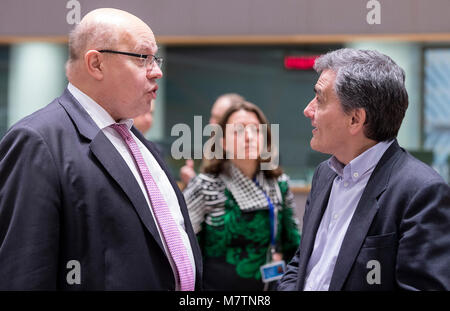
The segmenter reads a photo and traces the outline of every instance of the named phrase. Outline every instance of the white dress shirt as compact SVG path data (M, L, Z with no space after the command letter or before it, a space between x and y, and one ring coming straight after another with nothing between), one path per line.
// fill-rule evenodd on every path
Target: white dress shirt
M180 290L180 284L175 276L176 267L171 257L157 221L156 221L146 189L132 155L127 145L120 135L113 129L109 126L116 123L109 113L98 104L94 100L70 83L67 88L70 92L87 112L99 128L111 142L123 158L133 174L141 189L154 219L166 253L173 271L176 282L176 290ZM170 210L181 236L183 243L186 247L187 252L192 266L194 277L195 279L195 263L192 250L188 236L185 230L184 220L177 198L176 194L169 181L165 173L151 153L137 137L130 131L131 135L136 142L147 166ZM125 124L130 130L133 124L133 119L126 119L119 122Z
M327 207L323 215L320 225L316 234L314 247L307 266L304 291L325 291L329 289L337 258L351 220L370 177L375 167L385 152L393 142L394 140L387 142L380 142L367 150L354 159L345 166L341 163L333 156L328 162L329 167L337 173L333 183Z

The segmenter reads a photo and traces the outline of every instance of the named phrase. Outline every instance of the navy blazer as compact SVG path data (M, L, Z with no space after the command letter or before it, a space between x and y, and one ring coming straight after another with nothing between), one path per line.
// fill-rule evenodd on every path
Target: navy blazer
M416 290L450 290L450 188L435 171L406 152L394 141L382 157L373 172L364 190L341 246L328 290L393 290L397 289ZM328 167L327 162L322 162L317 168L313 178L311 191L306 203L301 245L290 263L285 274L279 284L278 290L303 290L308 262L313 250L316 234L327 205L336 173ZM370 264L371 259L379 262L377 269L380 280L373 282L375 265Z
M172 270L166 255L156 226L143 193L129 168L119 153L70 92L66 89L63 95L44 108L21 120L10 129L0 143L0 289L39 290L55 289L74 290L175 290L175 283ZM201 289L202 271L202 260L199 246L191 225L184 199L168 169L152 143L148 141L133 127L133 132L150 151L167 175L177 197L193 252L196 266L196 289ZM75 266L70 264L71 259L80 262L80 284L71 284Z

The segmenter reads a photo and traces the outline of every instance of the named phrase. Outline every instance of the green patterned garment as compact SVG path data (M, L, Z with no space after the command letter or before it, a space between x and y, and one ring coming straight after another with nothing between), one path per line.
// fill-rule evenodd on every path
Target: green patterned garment
M210 257L223 257L227 263L235 266L236 272L239 277L246 278L261 279L260 270L260 266L266 264L267 253L270 245L270 229L269 210L260 210L248 212L243 212L239 207L229 190L225 188L225 214L215 217L211 217L211 222L223 224L219 226L212 226L204 222L199 237L199 241L203 252L203 256ZM287 182L283 181L278 182L283 198L283 203L281 208L277 214L278 223L276 240L276 251L282 253L285 261L289 261L294 254L298 247L300 242L300 235L293 217L293 211L291 207L286 205L285 197L289 190Z

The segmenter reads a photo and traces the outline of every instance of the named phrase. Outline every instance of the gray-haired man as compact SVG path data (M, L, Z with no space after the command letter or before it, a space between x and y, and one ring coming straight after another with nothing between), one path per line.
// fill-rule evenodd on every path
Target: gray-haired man
M408 96L404 85L405 73L390 57L375 51L341 49L327 54L317 59L314 68L321 75L314 89L316 95L304 110L304 114L311 120L313 126L311 148L333 156L318 166L313 178L311 191L307 199L301 245L279 285L279 290L391 290L398 289L417 290L450 290L450 271L448 266L450 255L450 188L435 171L413 157L398 145L396 137L408 105Z

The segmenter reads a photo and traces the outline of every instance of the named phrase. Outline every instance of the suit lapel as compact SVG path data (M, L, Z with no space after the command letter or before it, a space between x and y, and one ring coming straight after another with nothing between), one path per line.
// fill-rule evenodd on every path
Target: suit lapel
M341 289L349 273L355 259L366 236L373 219L377 212L378 207L377 202L374 196L375 192L369 191L364 191L352 219L341 246L335 266L329 288L330 291L342 290Z
M299 290L303 290L306 274L306 269L314 247L316 234L327 206L333 182L336 175L332 170L327 167L325 167L326 171L323 176L318 176L318 181L311 193L312 196L308 198L310 201L308 209L310 210L309 218L302 231L302 241L299 266L298 287ZM325 162L324 166L326 166Z
M77 129L80 135L87 139L90 143L89 147L94 155L108 173L119 185L131 202L138 214L142 222L164 252L164 248L159 233L144 196L134 176L119 153L108 139L98 127L89 115L73 96L66 88L63 94L59 99L60 103L66 111Z
M59 99L59 102L65 110L71 119L80 135L89 140L89 141L93 140L100 130L84 108L78 102L68 89L66 88L63 94Z
M366 237L373 220L378 210L378 205L377 200L386 188L393 165L400 154L400 147L395 140L382 157L375 168L363 192L344 238L341 248L338 255L330 284L329 289L331 291L341 290L344 284L363 243Z
M147 203L141 189L134 176L125 162L118 152L101 130L90 144L90 149L112 178L118 183L129 199L137 212L142 222L157 242L163 252L165 252L159 233Z

